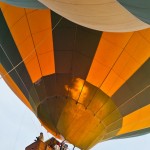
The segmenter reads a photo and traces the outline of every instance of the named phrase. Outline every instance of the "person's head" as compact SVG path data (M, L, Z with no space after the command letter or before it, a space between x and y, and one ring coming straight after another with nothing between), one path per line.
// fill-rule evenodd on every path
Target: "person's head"
M64 142L61 143L63 147L65 144Z
M43 133L41 131L40 136L43 136Z
M68 148L68 146L69 145L65 144L65 148Z

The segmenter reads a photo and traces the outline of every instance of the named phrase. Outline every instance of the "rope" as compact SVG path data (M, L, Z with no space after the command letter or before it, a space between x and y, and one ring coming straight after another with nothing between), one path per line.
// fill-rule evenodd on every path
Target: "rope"
M3 48L3 47L0 43L0 46L6 56L8 60L11 64L13 68L5 74L4 75L0 75L0 79L4 78L6 76L12 72L14 69L16 73L24 86L28 93L29 95L29 92L26 86L18 73L16 69L16 68L28 59L36 50L36 48L37 48L46 40L48 36L45 36L45 38L42 38L44 39L40 41L33 49L24 59L15 66L13 64L7 54ZM14 150L15 148L16 143L18 136L18 135L20 131L22 125L21 123L15 140L13 147ZM56 28L63 18L62 16L61 18L57 23L52 30L53 32L55 28ZM35 124L33 120L34 119L30 119L33 121L34 127L35 125ZM23 122L24 117L23 116L21 122Z
M45 36L45 38L42 38L44 39L40 41L33 49L24 59L15 66L13 66L13 68L5 74L0 76L0 79L4 78L6 76L12 72L14 70L20 65L28 59L36 50L40 45L41 47L41 43L42 45L43 43L48 37L49 36ZM57 23L53 28L52 30L53 32L55 28L56 28L63 18L62 16L59 21ZM2 47L1 43L0 46L3 50L5 54L6 55L7 55L3 48Z
M14 143L12 147L12 149L16 150L16 144L18 137L19 134L21 130L22 124L25 118L25 116L27 112L26 110L25 110L22 115L20 123L18 129L18 133L17 131L16 137Z

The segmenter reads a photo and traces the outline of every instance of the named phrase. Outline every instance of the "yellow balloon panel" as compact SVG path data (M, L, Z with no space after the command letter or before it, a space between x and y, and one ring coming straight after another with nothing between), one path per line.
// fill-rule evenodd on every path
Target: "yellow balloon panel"
M87 77L87 81L98 87L101 87L102 83L104 82L110 72L110 71L114 64L115 63L122 52L126 44L131 37L133 33L121 33L123 34L115 33L110 33L104 32L99 43L94 59ZM96 74L95 72L96 69Z
M121 129L118 133L117 135L119 135L134 131L150 127L150 118L149 113L150 115L150 105L148 105L128 115L123 118L123 124Z
M69 100L62 113L59 119L59 121L57 127L61 134L65 135L65 139L72 143L76 143L77 146L81 148L85 148L85 146L89 146L91 143L96 137L104 132L104 127L99 123L99 119L93 116L93 113L89 110L84 107L80 104L76 104L76 102L71 100Z
M52 32L51 17L50 10L33 10L21 8L16 7L8 5L9 6L5 6L5 4L1 3L2 10L7 23L15 42L21 55L23 60L32 80L32 82L36 82L37 80L43 76L45 76L51 74L55 72L54 60L53 45Z
M101 40L97 49L97 51L93 60L89 73L87 77L87 81L93 84L98 87L108 95L111 96L133 75L142 65L150 56L150 45L147 39L140 34L140 31L132 33L103 33ZM95 70L97 70L97 73L95 73ZM149 32L149 29L144 30L148 30ZM148 33L147 36L149 36Z

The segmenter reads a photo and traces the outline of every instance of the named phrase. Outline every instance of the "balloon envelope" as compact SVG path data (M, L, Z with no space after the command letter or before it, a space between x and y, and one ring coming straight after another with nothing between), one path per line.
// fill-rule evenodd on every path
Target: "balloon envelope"
M16 94L35 114L48 131L58 138L62 136L68 141L74 145L82 149L88 149L100 142L115 138L125 138L149 133L150 121L149 112L150 114L150 100L149 102L150 93L150 29L133 32L123 33L114 33L98 31L83 27L68 20L48 9L31 9L12 6L1 2L0 21L1 25L0 32L0 73L5 81Z

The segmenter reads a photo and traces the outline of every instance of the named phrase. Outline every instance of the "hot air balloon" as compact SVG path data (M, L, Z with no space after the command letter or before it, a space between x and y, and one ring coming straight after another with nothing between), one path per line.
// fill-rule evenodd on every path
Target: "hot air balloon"
M49 0L52 10L48 9L49 5L48 1L41 0L43 4L35 0L24 1L9 1L11 4L0 3L1 10L0 15L0 73L4 80L25 105L32 110L45 128L51 133L58 138L64 137L65 140L82 149L89 149L100 142L112 139L124 138L146 134L150 132L150 100L150 29L146 29L137 31L133 31L139 29L148 27L149 25L144 26L136 22L132 27L126 24L113 26L110 22L105 26L89 21L89 25L93 23L93 27L86 24L86 16L82 23L76 20L77 16L74 18L67 17L64 13L53 10L53 2ZM119 33L111 32L107 32L106 27L112 27L112 31L123 31L133 30L130 32ZM64 12L69 10L63 6ZM59 3L63 4L63 1L55 1ZM100 29L105 31L92 30L93 29ZM64 16L63 17L55 13L54 11ZM93 4L87 3L88 6ZM73 15L69 12L68 15Z

